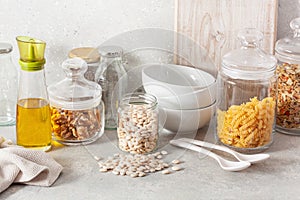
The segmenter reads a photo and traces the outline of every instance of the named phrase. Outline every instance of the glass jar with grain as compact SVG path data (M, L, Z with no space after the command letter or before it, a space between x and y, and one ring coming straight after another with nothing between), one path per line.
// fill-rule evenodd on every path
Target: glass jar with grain
M278 94L277 108L276 119L276 130L282 133L293 135L300 135L300 18L297 18L291 21L290 26L293 31L293 35L284 38L277 41L275 48L275 55L279 62L276 71L278 78L278 86L277 84ZM274 91L273 96L277 95Z

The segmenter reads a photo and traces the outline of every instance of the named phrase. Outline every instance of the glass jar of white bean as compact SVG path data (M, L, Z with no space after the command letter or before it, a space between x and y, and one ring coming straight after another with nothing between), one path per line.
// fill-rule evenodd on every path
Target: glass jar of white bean
M158 114L157 101L156 97L150 94L137 93L125 95L120 103L118 111L118 125L117 129L118 137L118 145L121 150L135 154L145 154L153 151L156 147L158 139Z

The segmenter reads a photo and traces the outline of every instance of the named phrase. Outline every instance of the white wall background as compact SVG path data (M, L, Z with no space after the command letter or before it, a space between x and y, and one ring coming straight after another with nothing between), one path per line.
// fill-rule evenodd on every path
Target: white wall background
M289 25L290 21L295 18L298 17L300 17L300 0L279 0L278 17L278 32L277 36L278 38L282 38L287 35L286 34L291 32Z
M14 46L13 59L17 67L18 53L15 37L19 35L25 35L35 37L43 40L47 42L46 57L47 61L46 68L46 76L48 84L61 79L63 76L60 65L72 48L83 46L98 46L107 40L122 33L136 29L152 27L173 30L174 24L174 0L76 0L0 0L0 41L10 42ZM281 38L289 32L289 21L296 17L300 17L300 0L279 0L278 33L278 37Z

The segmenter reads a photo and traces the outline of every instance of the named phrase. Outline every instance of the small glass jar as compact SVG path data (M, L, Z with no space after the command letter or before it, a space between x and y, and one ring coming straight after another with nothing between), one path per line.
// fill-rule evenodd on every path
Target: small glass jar
M278 94L276 120L276 130L282 133L293 135L300 135L300 18L297 18L291 21L290 26L293 31L293 36L284 38L277 41L275 48L275 55L279 62L276 70L278 78L278 83L277 87Z
M88 68L84 75L86 79L91 81L95 81L95 75L96 71L99 66L100 60L100 55L97 49L96 48L88 47L79 47L81 48L76 48L71 50L68 55L70 57L68 58L73 58L77 57L81 58L86 61Z
M80 58L71 58L63 62L62 67L66 75L66 78L59 82L48 87L51 112L51 122L54 139L63 144L69 145L88 144L97 140L104 132L104 106L101 97L102 91L100 86L96 82L89 81L84 78L84 73L87 69L87 65L85 61Z
M156 97L152 95L140 93L136 93L132 94L125 95L121 102L118 111L118 125L117 129L118 137L118 143L121 150L135 154L143 154L151 152L155 149L157 144L158 138L158 129L159 125L157 101Z
M104 46L99 48L101 59L99 67L96 72L95 77L96 82L101 85L102 89L102 98L104 102L105 106L105 129L111 130L115 130L117 127L117 119L118 113L117 115L118 108L120 101L120 99L125 92L124 92L127 87L127 80L126 71L123 65L122 57L123 55L123 49L118 46Z
M0 43L0 126L4 126L15 125L16 117L17 91L18 93L18 73L16 67L12 62L11 57L11 53L13 49L11 44L7 43Z
M275 72L277 60L274 56L265 54L258 46L263 37L263 34L255 29L245 29L238 32L238 37L242 45L239 49L234 50L225 55L222 59L222 65L217 79L218 85L217 120L217 139L223 144L241 152L250 153L258 152L267 149L272 143L273 139L276 101L276 96L271 98L271 87L276 84L276 77Z

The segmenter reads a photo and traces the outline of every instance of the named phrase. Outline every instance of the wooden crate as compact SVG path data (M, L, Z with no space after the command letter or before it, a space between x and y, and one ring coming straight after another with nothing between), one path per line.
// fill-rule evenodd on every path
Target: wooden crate
M236 37L238 30L245 28L256 28L265 34L262 43L261 48L269 53L273 53L276 38L277 24L278 0L175 0L175 30L177 34L175 34L175 52L178 56L174 59L177 64L192 65L203 65L203 57L210 58L218 69L220 66L222 56L238 46L239 42ZM199 48L199 45L205 49Z

